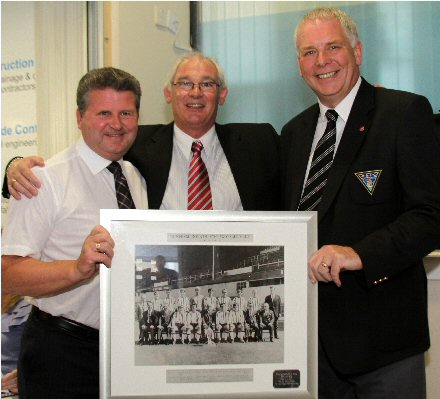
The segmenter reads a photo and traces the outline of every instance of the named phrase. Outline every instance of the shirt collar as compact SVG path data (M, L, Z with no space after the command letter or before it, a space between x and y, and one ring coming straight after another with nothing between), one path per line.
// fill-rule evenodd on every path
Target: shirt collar
M191 149L193 141L201 141L203 145L207 158L212 154L215 141L215 124L200 138L196 140L182 130L174 123L174 135L175 141L178 146L189 162L192 156Z
M361 77L359 76L358 80L349 93L334 109L338 114L338 119L340 118L346 123L348 119L351 109L358 91L361 83ZM319 104L320 112L320 119L327 121L326 120L325 113L329 108L324 105L318 100Z
M102 157L90 148L85 142L82 136L81 136L76 144L76 148L79 155L85 163L89 168L93 175L97 174L107 167L111 162L111 161L107 159ZM121 163L121 159L117 162Z

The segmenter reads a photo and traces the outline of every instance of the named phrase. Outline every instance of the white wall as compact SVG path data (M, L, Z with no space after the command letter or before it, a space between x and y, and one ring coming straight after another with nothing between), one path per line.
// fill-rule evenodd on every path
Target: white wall
M435 399L439 397L440 389L440 305L440 257L429 257L425 259L425 264L428 274L428 309L430 329L431 347L425 356L426 362L427 384L427 389L428 399ZM440 255L440 251L436 251L439 255Z
M140 124L148 124L167 123L173 121L171 109L165 102L163 96L163 86L169 71L174 64L176 59L190 51L189 44L189 1L167 2L141 1L143 2L114 2L106 3L105 12L105 35L106 39L105 56L106 63L124 70L134 75L140 81L143 93L141 103ZM179 25L177 35L164 27L157 26L155 22L155 10L176 14ZM185 51L179 47L188 48Z

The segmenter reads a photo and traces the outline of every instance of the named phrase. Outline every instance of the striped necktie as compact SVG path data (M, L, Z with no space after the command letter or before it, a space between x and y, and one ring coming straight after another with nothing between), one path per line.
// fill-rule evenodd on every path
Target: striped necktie
M193 156L191 160L188 178L188 197L187 210L212 210L212 196L210 187L209 176L205 164L202 159L201 152L203 148L203 144L199 141L194 141L192 144L192 149Z
M338 116L337 112L335 110L329 109L325 115L327 119L327 125L324 133L317 144L313 156L308 176L298 208L299 211L312 211L317 209L322 197L323 191L327 181L328 174L333 162L336 139L336 123Z
M114 161L106 168L114 175L116 195L119 209L134 209L136 208L129 189L127 181L122 171L122 169L119 163Z

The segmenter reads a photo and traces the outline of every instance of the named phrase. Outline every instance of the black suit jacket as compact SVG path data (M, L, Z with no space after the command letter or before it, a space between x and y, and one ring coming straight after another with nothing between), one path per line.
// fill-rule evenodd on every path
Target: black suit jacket
M241 200L244 210L280 210L279 172L279 137L271 125L267 124L230 124L224 125L216 124L215 128L233 175ZM173 144L173 123L166 125L141 125L135 142L129 152L124 158L132 162L139 170L147 182L149 209L159 209L165 192L172 160Z
M279 316L281 312L281 299L279 295L278 294L274 294L273 301L271 295L267 295L265 298L265 302L269 304L269 308L273 311L276 318L278 319Z
M433 129L432 109L426 98L414 94L374 87L363 80L355 100L331 169L318 213L318 229L319 245L332 244L351 246L358 252L363 264L363 270L341 273L342 288L329 284L319 283L319 335L325 350L334 366L341 372L347 374L365 372L424 351L430 346L427 315L426 276L421 258L437 247L440 237L440 151ZM316 104L287 123L281 133L282 191L286 209L296 210L299 202L320 107ZM371 195L354 173L373 170L382 172Z

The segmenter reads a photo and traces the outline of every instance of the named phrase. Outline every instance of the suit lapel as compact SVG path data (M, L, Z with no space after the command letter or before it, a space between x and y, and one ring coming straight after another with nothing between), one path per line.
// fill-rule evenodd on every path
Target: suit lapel
M215 126L217 135L229 165L236 184L243 208L246 209L252 209L255 201L252 189L253 185L252 178L253 180L252 160L250 157L250 151L246 149L246 145L239 130L232 132L231 127L223 125L217 124Z
M148 173L148 189L149 207L152 209L159 209L163 199L168 180L171 164L173 148L173 129L174 123L170 123L157 130L151 137L151 144L147 148L147 156L150 161L150 167Z
M290 203L285 204L289 207L286 209L297 210L299 202L301 197L304 181L306 177L306 171L315 132L317 120L319 115L319 107L316 103L304 117L302 129L293 139L292 145L291 147L295 149L295 156L293 156L289 159L288 163L286 176L290 176L292 180L291 182L285 182L287 188L291 187L291 194L286 197Z
M367 135L371 122L369 115L374 106L374 88L363 79L361 85L357 94L351 110L337 151L328 178L326 186L319 209L318 222L322 220L335 198L344 179L357 155L359 150Z

